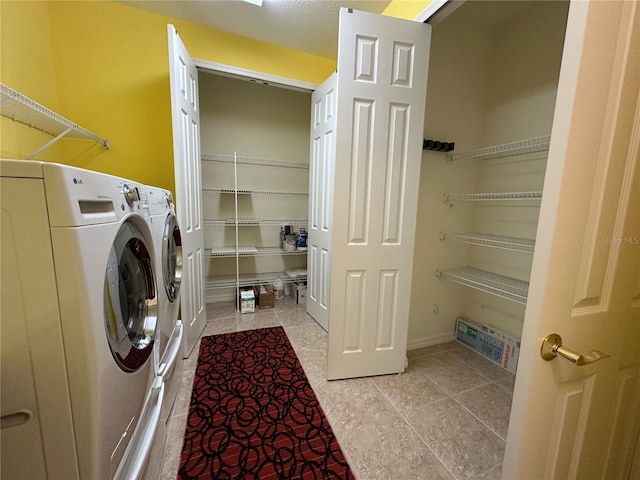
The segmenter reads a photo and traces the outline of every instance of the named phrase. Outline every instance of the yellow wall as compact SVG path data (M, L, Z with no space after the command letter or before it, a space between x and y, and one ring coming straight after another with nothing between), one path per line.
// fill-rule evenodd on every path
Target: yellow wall
M0 0L0 81L95 133L110 140L112 149L108 152L95 142L65 139L38 156L41 160L56 161L112 174L174 190L174 183L168 72L166 23L174 24L193 57L319 84L335 69L335 60L256 41L108 1L26 1ZM0 155L4 158L23 158L52 137L16 123L3 117L0 121ZM403 18L414 18L431 0L394 0L383 14Z
M174 23L191 54L195 57L313 83L321 83L335 68L335 60L244 38L115 3L104 1L38 1L34 2L2 0L0 4L1 30L0 81L110 141L113 148L109 151L92 142L66 140L37 158L55 161L113 174L174 190L166 23ZM0 156L16 158L24 157L50 138L2 117Z
M47 4L40 2L21 2L18 9L13 7L18 6L17 2L0 1L0 74L2 82L15 89L20 89L40 102L55 110L58 105L53 53L51 42L49 11ZM51 139L49 135L24 127L2 117L0 124L0 147L2 156L12 158L26 156ZM43 158L51 159L61 152L60 146L55 146L44 154Z

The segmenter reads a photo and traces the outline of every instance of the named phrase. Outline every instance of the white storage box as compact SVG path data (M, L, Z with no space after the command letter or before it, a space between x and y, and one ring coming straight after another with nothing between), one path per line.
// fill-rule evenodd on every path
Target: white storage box
M295 283L295 281L292 285L292 295L295 300L296 304L307 304L307 287L306 283Z
M255 312L255 295L253 290L242 290L240 293L240 309L241 313L251 313Z
M465 317L459 317L456 322L456 340L501 366L512 373L516 373L518 359L520 346L520 341L486 325L482 325L471 320Z

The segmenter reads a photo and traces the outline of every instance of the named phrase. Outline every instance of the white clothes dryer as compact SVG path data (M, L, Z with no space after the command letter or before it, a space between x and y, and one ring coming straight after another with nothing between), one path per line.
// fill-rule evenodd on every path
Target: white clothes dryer
M2 303L1 398L2 421L1 478L44 478L87 479L135 478L144 467L161 410L164 388L161 378L151 382L157 317L157 294L151 233L143 216L139 193L141 185L116 177L62 165L41 162L1 160Z
M170 191L155 187L147 186L143 188L148 204L149 214L147 218L152 235L155 254L156 270L156 278L158 286L158 329L156 349L158 353L157 373L161 375L165 374L173 367L175 360L173 351L181 346L176 342L181 342L182 336L182 322L178 319L180 303L180 287L182 276L182 243L180 230L174 208L172 195ZM162 356L168 364L163 363Z
M149 209L148 221L153 238L156 264L156 279L158 286L158 324L155 351L155 361L156 375L163 379L164 387L164 399L158 429L147 468L144 475L144 479L157 479L162 461L171 414L179 388L183 369L181 356L183 339L183 324L179 318L180 294L180 286L182 275L182 243L179 225L175 213L171 192L160 188L147 186L143 189Z

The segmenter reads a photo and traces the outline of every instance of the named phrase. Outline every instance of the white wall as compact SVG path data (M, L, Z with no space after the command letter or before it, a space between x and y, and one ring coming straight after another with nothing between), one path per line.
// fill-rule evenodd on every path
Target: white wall
M202 153L240 156L300 163L308 165L309 156L310 112L311 94L202 72L199 77ZM268 220L283 219L307 219L308 196L274 195L238 195L239 218ZM238 165L238 189L292 192L308 192L308 170ZM291 256L247 257L240 258L240 273L285 271L289 269L306 268L306 255ZM234 188L234 165L215 162L203 162L203 188ZM203 215L205 219L222 219L235 217L234 195L225 194L205 194L203 196ZM240 227L240 246L276 246L279 242L279 225L263 226L256 227ZM205 226L205 248L235 246L235 231L233 227ZM206 276L235 275L235 258L213 259L205 263ZM208 299L223 292L207 289Z
M456 142L455 152L459 152L544 135L550 132L566 19L567 4L563 2L469 2L434 28L425 123L425 138ZM536 153L516 162L501 160L465 160L447 164L443 153L425 152L423 160L409 335L409 349L434 343L440 339L453 338L456 317L462 315L493 326L519 338L524 314L523 306L440 280L433 275L437 268L470 265L528 281L532 255L459 245L439 240L439 232L479 232L535 238L538 208L465 204L461 201L450 208L441 202L442 192L462 193L541 190L546 158Z

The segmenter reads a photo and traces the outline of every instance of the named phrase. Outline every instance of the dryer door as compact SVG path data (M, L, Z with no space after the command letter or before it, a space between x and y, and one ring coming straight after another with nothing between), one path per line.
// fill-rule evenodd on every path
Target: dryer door
M147 247L150 243L145 237L141 229L136 223L137 217L129 217L120 228L111 248L105 275L104 298L105 328L112 355L122 370L129 372L137 371L146 361L152 353L157 321L157 300L155 279L151 250Z
M164 232L163 231L162 263L164 287L166 291L169 301L173 303L179 296L180 285L182 277L182 241L179 227L176 216L172 213L169 213L166 218Z

